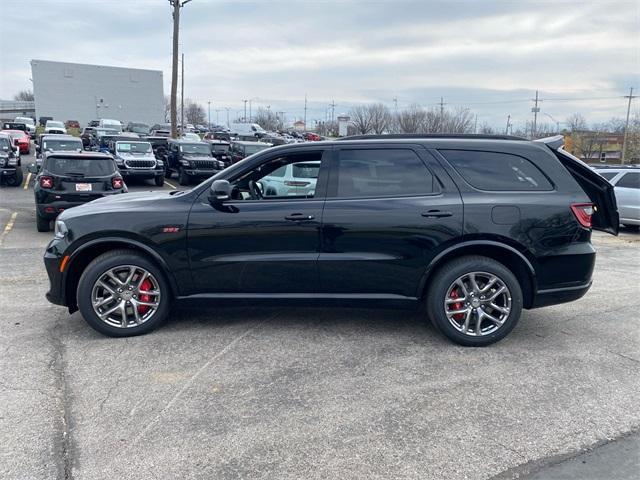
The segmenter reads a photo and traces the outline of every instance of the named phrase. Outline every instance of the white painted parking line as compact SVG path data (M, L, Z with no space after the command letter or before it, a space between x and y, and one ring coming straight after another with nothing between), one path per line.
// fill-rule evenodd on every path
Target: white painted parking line
M170 187L175 190L176 188L177 190L177 187L171 183L166 180L165 181L164 183L168 185Z
M12 229L15 223L15 219L16 219L18 212L13 212L9 220L4 229L0 235L0 245L2 245L4 241L5 238Z
M29 172L26 177L23 187L24 190L26 190L28 189L32 174L33 173Z

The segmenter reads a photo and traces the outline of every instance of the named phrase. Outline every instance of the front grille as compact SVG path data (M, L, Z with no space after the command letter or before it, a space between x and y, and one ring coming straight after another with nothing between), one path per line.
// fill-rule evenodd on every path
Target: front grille
M193 168L206 170L210 170L217 169L218 166L217 161L213 160L194 160L190 163L193 165Z
M127 168L136 169L150 169L155 168L156 164L156 160L126 160L124 163Z

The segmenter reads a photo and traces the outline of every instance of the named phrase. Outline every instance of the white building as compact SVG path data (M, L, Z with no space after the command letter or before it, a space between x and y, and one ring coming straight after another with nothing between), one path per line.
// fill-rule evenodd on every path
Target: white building
M53 118L60 121L76 120L84 127L90 120L104 118L116 119L123 122L136 121L151 124L164 122L163 71L67 63L32 59L31 63L36 115L37 119L44 116Z

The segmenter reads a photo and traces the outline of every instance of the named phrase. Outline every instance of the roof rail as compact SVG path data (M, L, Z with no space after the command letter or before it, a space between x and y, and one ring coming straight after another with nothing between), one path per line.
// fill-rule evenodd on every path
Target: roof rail
M471 139L513 140L523 141L527 139L521 137L508 135L467 134L458 134L444 133L442 134L382 134L360 135L347 136L337 139L338 141L349 140L360 140L411 139L444 139L448 138Z

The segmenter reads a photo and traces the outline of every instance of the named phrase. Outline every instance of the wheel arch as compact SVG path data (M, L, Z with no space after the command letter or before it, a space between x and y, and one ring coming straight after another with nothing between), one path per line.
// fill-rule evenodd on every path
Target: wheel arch
M429 281L438 270L443 267L452 259L466 255L479 255L491 258L501 263L511 270L518 280L522 288L524 308L530 308L533 303L537 288L537 283L535 269L531 260L522 252L510 245L496 241L484 240L470 240L450 247L439 253L431 262L426 269L421 280L418 292L422 298L426 293L429 285Z
M170 286L172 296L175 297L179 295L177 283L164 259L156 252L146 245L133 239L113 237L106 237L98 239L92 240L84 244L74 251L69 260L63 283L64 289L64 298L69 309L72 313L78 309L77 304L76 292L79 280L82 273L90 262L97 257L102 254L112 250L125 248L139 252L143 254L151 260L164 274Z

